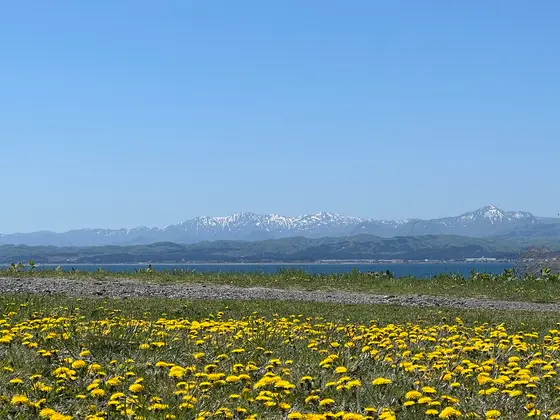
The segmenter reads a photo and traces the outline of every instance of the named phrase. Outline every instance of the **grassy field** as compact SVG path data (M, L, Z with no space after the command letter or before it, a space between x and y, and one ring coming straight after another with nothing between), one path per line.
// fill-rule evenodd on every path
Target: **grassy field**
M556 373L560 366L560 333L556 314L518 313L420 308L258 301L187 301L164 299L132 299L122 300L78 299L56 296L1 295L0 300L0 419L44 418L49 419L257 419L357 419L492 418L560 418L559 381Z
M76 279L93 279L109 281L113 278L131 278L143 281L165 283L204 283L221 284L245 287L259 286L286 289L313 290L338 290L387 294L416 294L497 299L538 302L560 302L560 276L551 274L518 278L511 270L499 275L475 273L468 277L450 274L444 274L428 278L402 277L398 278L382 273L363 273L355 272L334 275L310 274L300 270L285 270L275 274L253 273L200 273L185 271L159 272L143 270L133 273L122 273L100 272L92 273L76 271L72 272L58 272L54 270L45 270L16 272L7 270L2 270L0 276L14 276L24 279L29 276L42 277L60 277Z

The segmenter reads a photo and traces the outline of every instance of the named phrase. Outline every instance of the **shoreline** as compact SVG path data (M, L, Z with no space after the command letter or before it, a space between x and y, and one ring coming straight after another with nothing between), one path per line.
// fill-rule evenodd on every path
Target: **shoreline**
M258 266L291 265L295 266L308 265L419 265L442 264L455 264L459 265L472 264L482 264L495 265L514 264L515 260L477 261L447 261L443 260L419 261L380 261L358 260L354 261L338 260L330 261L294 262L284 262L280 261L274 262L134 262L112 263L74 263L70 262L50 263L38 263L38 267L76 266L145 266L149 265L156 266L183 266L188 265L207 266L212 265L235 266ZM9 263L2 263L0 267L9 267Z
M396 305L411 307L446 307L459 309L524 311L537 312L560 312L560 303L556 302L545 303L526 301L501 300L476 297L459 297L447 295L413 294L402 293L396 294L361 292L346 290L307 290L258 286L244 287L231 285L204 283L191 283L165 284L145 282L132 279L114 279L110 281L96 280L76 280L61 278L26 278L24 282L17 278L0 277L0 286L4 293L49 295L59 294L77 298L86 297L119 299L142 298L159 298L201 300L248 300L316 302L342 304Z

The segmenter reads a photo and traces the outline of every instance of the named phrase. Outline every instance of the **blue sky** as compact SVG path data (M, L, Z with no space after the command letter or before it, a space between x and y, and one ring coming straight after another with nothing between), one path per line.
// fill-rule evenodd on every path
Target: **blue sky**
M41 2L23 1L4 3L0 15L0 136L2 205L0 209L0 233L48 229L60 231L82 227L162 226L200 215L223 215L243 211L292 215L322 211L377 218L434 217L458 214L487 204L549 216L560 213L560 107L559 2L493 1L450 2L446 1L241 1L59 1Z

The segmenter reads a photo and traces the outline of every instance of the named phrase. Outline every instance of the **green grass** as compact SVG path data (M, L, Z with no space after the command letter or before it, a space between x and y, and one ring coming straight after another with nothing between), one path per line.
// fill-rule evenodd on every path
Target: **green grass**
M162 317L188 319L199 319L221 312L225 318L240 318L251 314L271 318L275 316L302 315L309 317L322 317L329 321L368 324L372 321L385 325L392 323L416 323L429 325L452 322L458 317L468 324L494 323L498 320L513 329L544 331L550 328L555 328L560 321L560 316L552 312L541 313L518 311L484 310L461 310L450 308L422 307L409 307L394 305L341 304L329 303L257 300L253 301L217 300L198 300L155 298L112 299L90 298L73 298L59 295L43 296L23 294L2 294L0 298L0 314L16 310L19 316L26 318L38 313L62 316L73 314L76 307L88 320L103 319L108 315L116 313L127 318L139 318L153 321Z
M552 342L560 317L555 314L419 308L385 305L347 305L324 303L255 301L197 301L152 298L132 299L77 298L3 293L0 297L0 418L13 419L39 418L40 413L50 420L74 419L225 419L224 411L248 410L237 419L286 420L288 413L346 412L349 419L369 420L403 418L414 420L424 419L426 410L452 408L462 413L477 413L482 419L487 411L497 409L508 419L524 419L532 408L526 408L529 401L549 417L560 412L557 394L558 379L540 368L543 359L552 367L559 362L559 345ZM512 356L519 357L521 367L535 361L533 373L541 378L531 390L519 385L522 397L505 398L501 391L489 396L479 394L491 386L477 383L478 373L491 360L489 375L493 378L509 369L506 365ZM441 405L403 405L409 390L428 393L426 386L433 389L432 399ZM266 377L266 371L294 388L281 391L273 384L258 386ZM334 388L331 384L345 376L358 384L355 388ZM456 372L465 359L476 367L476 374L465 375ZM225 379L242 372L246 379L229 383ZM423 370L405 370L402 364L411 361ZM380 386L372 383L379 378L388 378L393 382ZM332 415L319 415L303 419L331 419ZM277 405L268 407L259 398L268 398ZM187 397L190 402L196 400L191 408L181 407ZM139 379L142 388L138 391L131 389ZM213 372L224 376L213 379L206 374ZM348 370L344 374L334 371L338 366ZM173 378L172 367L183 376ZM331 401L327 407L320 406L318 401ZM442 379L444 374L455 375L452 379ZM47 417L47 409L57 413ZM2 341L10 335L11 342Z
M85 280L92 279L108 281L112 279L127 278L143 281L161 283L197 283L229 285L243 287L265 287L302 290L336 290L394 295L409 294L462 297L471 297L504 300L538 302L560 302L560 277L553 275L517 278L510 271L500 275L476 273L468 277L450 274L444 274L428 278L401 277L397 278L380 273L373 274L354 272L343 274L309 274L299 270L284 270L276 274L254 273L199 273L186 271L121 273L100 272L92 273L76 271L72 272L59 272L52 270L38 270L34 272L13 272L6 270L0 272L0 276L14 276L23 279L31 276L38 277L55 277Z
M463 414L475 413L484 418L486 412L497 409L508 419L525 418L532 408L526 408L529 401L549 417L560 412L557 394L558 378L540 367L547 362L551 369L559 363L560 346L553 339L557 334L559 316L555 314L416 308L386 305L352 305L259 301L197 301L152 298L134 299L107 299L5 294L0 296L0 418L13 419L38 418L38 414L53 410L60 414L42 417L51 420L68 419L61 414L78 419L99 420L140 418L124 411L129 408L145 419L179 418L188 420L232 418L220 413L244 409L248 412L233 418L249 419L285 420L288 413L346 412L348 417L326 415L302 418L323 420L334 418L369 420L396 418L424 419L427 408L442 410L452 407ZM539 379L531 390L517 384L522 396L506 398L501 391L487 396L479 393L491 387L476 381L487 364L492 378L509 369L512 355L518 357L520 366L528 366ZM432 388L431 398L441 405L403 405L410 390L428 393L426 386ZM258 387L269 372L294 388L281 390L273 384ZM331 385L344 376L359 384L354 388L336 388ZM456 368L473 364L476 374L459 374ZM224 380L242 372L246 378L235 383ZM191 408L180 407L186 397L191 402L193 395L197 399ZM372 383L379 378L388 378L393 382L380 386ZM268 398L278 405L269 407L259 398ZM142 389L136 392L131 386L141 379ZM329 400L333 404L323 408L317 402ZM406 370L403 363L416 364L416 369ZM172 367L185 376L172 377ZM344 373L334 371L338 366L347 369ZM207 373L224 375L213 379ZM454 375L451 379L443 379L444 375Z

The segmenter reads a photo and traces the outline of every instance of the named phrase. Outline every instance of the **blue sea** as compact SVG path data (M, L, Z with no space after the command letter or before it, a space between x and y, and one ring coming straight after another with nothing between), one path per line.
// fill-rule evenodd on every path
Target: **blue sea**
M187 270L204 273L211 272L259 272L271 274L283 269L303 270L311 274L333 274L350 272L355 269L361 272L376 272L389 270L397 277L413 276L426 278L443 273L454 273L468 276L473 269L482 273L500 274L506 269L512 268L512 263L499 262L473 263L461 262L443 263L408 263L404 264L390 263L385 264L379 263L374 264L362 263L321 263L299 264L255 264L249 263L227 264L152 264L152 268L157 271L169 270ZM104 271L119 272L133 272L137 270L147 268L147 264L105 264L97 265L75 264L62 264L61 268L67 271L74 270L95 272L99 268ZM53 269L58 265L43 265L38 269Z

